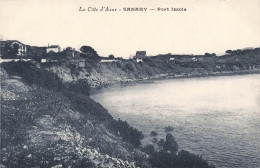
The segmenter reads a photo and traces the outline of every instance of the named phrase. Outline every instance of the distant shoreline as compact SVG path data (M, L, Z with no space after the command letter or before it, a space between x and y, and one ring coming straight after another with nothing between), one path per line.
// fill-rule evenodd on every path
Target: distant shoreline
M251 75L256 74L260 74L260 69L256 69L258 70L250 70L235 72L228 72L212 73L208 73L207 75L203 73L198 74L180 75L176 75L166 74L153 77L140 79L128 81L123 81L112 83L107 84L97 87L91 89L90 95L93 95L103 91L104 90L110 88L115 88L124 86L125 87L129 85L131 85L143 83L152 83L153 81L169 79L176 79L195 78L204 78L209 77L232 76Z

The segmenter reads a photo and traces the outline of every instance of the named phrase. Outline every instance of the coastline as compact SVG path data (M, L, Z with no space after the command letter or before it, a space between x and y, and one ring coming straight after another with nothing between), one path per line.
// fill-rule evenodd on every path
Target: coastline
M134 85L140 83L150 83L154 81L155 80L174 79L194 78L203 78L210 77L229 76L245 75L254 74L260 74L260 69L255 69L257 70L243 70L243 71L219 72L218 73L214 72L215 73L210 72L206 74L204 73L189 74L187 75L181 74L177 75L171 74L167 74L157 75L153 77L147 78L137 79L127 80L129 81L124 80L117 82L112 83L108 83L91 88L90 93L90 95L93 95L103 91L104 89L121 87L125 87L129 85Z

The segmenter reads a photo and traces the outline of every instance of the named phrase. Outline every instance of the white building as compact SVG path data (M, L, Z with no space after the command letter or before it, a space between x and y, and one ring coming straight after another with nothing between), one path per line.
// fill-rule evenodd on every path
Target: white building
M47 51L45 52L50 53L48 52L52 51L56 53L61 51L61 49L59 45L52 45L47 47Z
M0 41L1 46L0 50L1 52L1 56L2 56L4 52L8 52L16 55L17 56L23 56L27 54L27 46L24 44L16 40L9 40L5 41Z

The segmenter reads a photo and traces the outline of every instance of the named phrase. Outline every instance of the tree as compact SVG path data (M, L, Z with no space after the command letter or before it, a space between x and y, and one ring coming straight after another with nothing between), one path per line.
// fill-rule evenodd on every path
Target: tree
M19 44L14 43L13 46L8 46L7 49L6 53L4 53L4 57L9 58L15 58L19 52Z
M80 48L80 52L81 51L86 54L90 55L97 56L97 53L92 47L88 46L83 46Z
M226 50L226 54L232 54L232 50Z
M110 54L109 57L109 59L114 59L115 58L114 55Z
M211 54L213 55L211 56L216 57L216 54L214 53Z
M209 53L205 53L205 57L210 57L210 54Z

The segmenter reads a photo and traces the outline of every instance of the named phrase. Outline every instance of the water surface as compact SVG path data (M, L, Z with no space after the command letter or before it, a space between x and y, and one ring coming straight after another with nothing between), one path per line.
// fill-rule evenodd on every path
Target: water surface
M145 135L144 143L150 143L151 139L149 135L150 131L155 131L159 134L156 139L165 138L164 126L172 126L176 129L172 132L178 143L180 149L184 149L194 153L202 155L206 160L220 168L229 167L260 167L260 74L255 75L249 75L221 77L196 78L182 79L159 80L149 83L139 83L131 86L106 89L93 95L92 98L103 105L115 119L120 118L127 121L132 125L142 131Z

